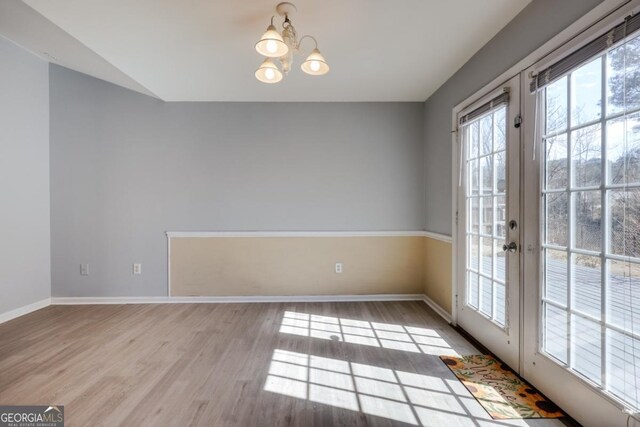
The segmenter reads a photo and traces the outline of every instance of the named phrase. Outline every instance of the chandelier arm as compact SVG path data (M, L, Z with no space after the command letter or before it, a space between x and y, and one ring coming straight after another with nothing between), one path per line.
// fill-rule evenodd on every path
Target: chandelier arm
M313 40L315 44L315 48L317 49L318 48L318 44L316 38L310 35L305 35L301 37L298 42L298 46L297 47L299 48L302 42L305 38L309 38Z

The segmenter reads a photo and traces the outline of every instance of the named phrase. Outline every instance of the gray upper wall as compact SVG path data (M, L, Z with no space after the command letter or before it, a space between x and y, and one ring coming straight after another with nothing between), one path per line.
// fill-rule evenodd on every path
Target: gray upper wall
M0 315L50 297L50 227L49 204L49 103L48 64L0 36L0 222L3 230L0 251Z
M426 101L424 114L425 158L425 230L450 235L452 231L452 158L451 116L453 107L473 94L577 20L600 3L602 0L534 0L508 24Z
M166 296L167 253L165 231L272 230L421 230L424 216L423 103L166 103L52 64L50 68L51 155L52 296ZM90 263L90 276L79 276L80 263ZM142 263L143 275L132 276L132 263Z

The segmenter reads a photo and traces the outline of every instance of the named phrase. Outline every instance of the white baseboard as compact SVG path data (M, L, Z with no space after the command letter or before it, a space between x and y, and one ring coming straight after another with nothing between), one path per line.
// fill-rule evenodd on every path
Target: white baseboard
M0 324L51 305L82 305L105 304L147 304L170 303L266 303L271 302L275 303L282 302L361 302L384 301L423 301L448 323L452 322L451 315L444 309L424 294L377 294L373 295L333 295L299 296L224 296L202 297L169 297L165 296L153 297L52 297L0 314Z
M51 304L51 298L46 298L46 299L29 304L7 312L0 314L0 323L6 322L16 318L30 313L48 306Z
M450 314L443 308L427 296L422 294L422 298L425 303L439 315L448 323L451 324L452 322L452 318Z
M79 305L102 304L143 304L166 303L266 303L271 302L275 303L280 302L355 302L388 301L422 301L425 295L419 294L376 294L374 295L320 295L298 296L208 296L196 297L183 296L133 297L55 297L51 299L51 305Z

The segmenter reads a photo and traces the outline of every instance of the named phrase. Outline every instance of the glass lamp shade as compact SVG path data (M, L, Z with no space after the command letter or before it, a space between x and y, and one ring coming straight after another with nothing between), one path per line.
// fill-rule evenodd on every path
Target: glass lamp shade
M272 58L277 58L283 56L289 51L289 47L284 42L282 37L273 25L270 25L255 47L258 53L264 56Z
M306 73L312 75L323 75L329 72L329 67L324 58L317 48L311 52L307 58L301 65L301 69Z
M266 58L264 61L256 71L255 76L258 80L264 83L270 83L268 84L276 83L282 80L283 76L281 72L273 62L271 58Z

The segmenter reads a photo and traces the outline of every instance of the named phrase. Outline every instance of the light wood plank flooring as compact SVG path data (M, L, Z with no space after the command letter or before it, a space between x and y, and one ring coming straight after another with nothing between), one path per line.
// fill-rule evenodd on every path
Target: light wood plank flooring
M362 303L181 304L52 306L0 325L0 404L64 404L68 426L192 426L386 426L390 425L455 426L557 425L558 421L497 421L490 418L438 358L439 354L471 354L477 351L422 302L376 302Z

